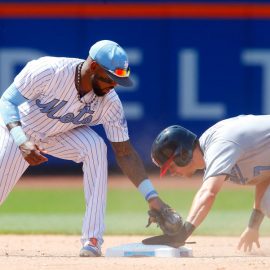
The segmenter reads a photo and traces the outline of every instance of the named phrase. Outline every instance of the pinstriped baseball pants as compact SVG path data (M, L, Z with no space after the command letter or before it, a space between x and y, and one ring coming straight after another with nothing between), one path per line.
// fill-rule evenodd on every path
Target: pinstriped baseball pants
M103 241L103 235L105 227L104 222L107 192L107 148L102 138L95 132L91 128L84 126L72 130L62 134L39 141L32 138L33 141L48 152L48 154L66 160L72 160L78 163L83 162L83 182L85 198L86 208L82 229L82 242L92 237L96 237L101 245ZM0 126L0 205L7 197L28 166L28 164L23 158L18 148L15 144L6 127Z

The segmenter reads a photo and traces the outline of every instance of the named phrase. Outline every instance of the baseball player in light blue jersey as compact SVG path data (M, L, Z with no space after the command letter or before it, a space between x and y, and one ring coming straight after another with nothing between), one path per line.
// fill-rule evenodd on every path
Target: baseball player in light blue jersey
M8 195L29 165L38 165L48 160L44 153L67 160L72 160L78 163L83 162L83 179L86 207L82 230L82 248L80 252L80 256L96 257L101 255L101 246L103 242L104 224L104 216L106 204L107 178L107 153L106 145L101 137L89 127L97 125L103 125L108 139L111 143L118 163L122 170L139 190L148 202L149 208L159 211L168 206L161 200L146 173L141 160L130 142L127 125L121 102L114 88L118 85L125 86L131 86L132 82L129 76L130 72L127 55L123 48L113 41L103 40L92 45L86 60L74 58L52 57L43 57L29 62L15 78L13 82L3 94L0 100L0 204L4 201Z
M242 115L237 117L227 119L219 122L204 132L200 138L190 131L178 125L168 127L159 134L152 145L152 158L155 164L161 168L161 175L163 175L168 171L173 175L177 175L186 177L190 177L198 170L204 170L203 182L194 199L186 221L177 236L168 236L164 235L152 237L142 241L146 244L168 244L172 246L176 246L185 241L207 216L215 200L217 194L226 180L231 181L240 185L255 185L255 198L252 212L249 221L248 226L242 234L237 248L251 251L254 242L260 248L259 237L259 228L265 215L270 218L270 115L254 116L256 115Z

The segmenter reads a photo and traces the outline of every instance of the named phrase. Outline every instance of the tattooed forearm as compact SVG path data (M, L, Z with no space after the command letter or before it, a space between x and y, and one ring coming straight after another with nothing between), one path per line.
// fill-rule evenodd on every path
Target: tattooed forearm
M129 141L125 141L127 142L112 143L112 146L114 150L116 158L117 161L119 166L125 175L127 175L132 182L133 182L135 186L138 186L141 182L143 180L147 178L148 178L143 164L139 156L132 146Z

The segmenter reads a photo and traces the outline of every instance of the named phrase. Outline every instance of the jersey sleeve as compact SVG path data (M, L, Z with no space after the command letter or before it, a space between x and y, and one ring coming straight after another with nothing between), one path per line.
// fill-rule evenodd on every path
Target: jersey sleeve
M24 97L28 99L32 99L36 97L45 90L49 82L52 78L53 70L52 68L45 59L47 59L45 57L40 59L29 61L19 74L15 77L14 82L14 83L16 87Z
M210 145L208 149L206 149L204 153L204 157L206 164L205 168L206 167L204 175L204 181L210 177L221 175L230 175L232 169L237 162L239 158L243 152L239 145L233 142L225 140L218 140Z
M110 105L107 110L104 119L103 125L107 138L112 142L121 142L129 140L129 137L127 123L124 113L123 107L121 102L119 98L118 97L114 99L114 100Z

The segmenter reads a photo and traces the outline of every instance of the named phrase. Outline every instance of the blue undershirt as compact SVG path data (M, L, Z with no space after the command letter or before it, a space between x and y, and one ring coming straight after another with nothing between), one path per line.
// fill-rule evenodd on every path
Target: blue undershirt
M18 106L27 101L27 100L18 90L15 86L14 84L11 84L8 89L4 92L0 100L0 113L3 120L6 125L13 122L20 121L20 117L19 113ZM21 126L22 125L18 125L10 129L10 133L13 138L15 143L19 146L26 142L28 139L26 135Z
M0 100L0 113L3 119L5 124L12 123L10 122L20 121L19 111L18 110L18 106L27 101L28 99L25 98L19 91L15 86L13 82L7 89L3 94Z

